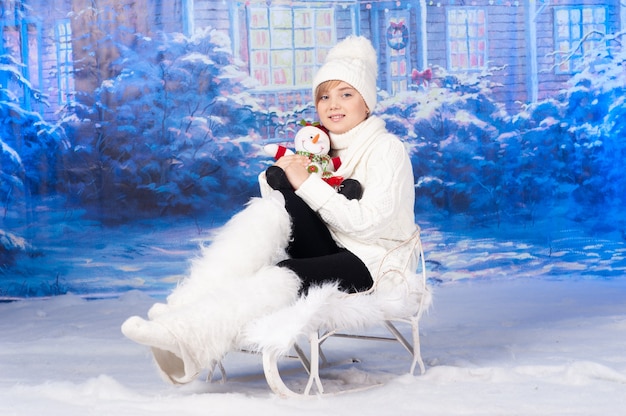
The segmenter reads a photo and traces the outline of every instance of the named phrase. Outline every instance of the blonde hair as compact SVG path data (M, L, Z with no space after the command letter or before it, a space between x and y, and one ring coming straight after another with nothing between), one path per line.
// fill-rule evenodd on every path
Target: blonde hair
M322 83L317 87L315 97L315 104L317 107L317 104L320 100L323 95L325 95L331 90L339 85L342 81L338 80L330 80Z

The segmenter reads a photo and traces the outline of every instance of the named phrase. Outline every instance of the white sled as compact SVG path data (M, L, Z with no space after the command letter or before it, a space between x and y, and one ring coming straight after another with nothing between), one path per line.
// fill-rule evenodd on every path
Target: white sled
M390 251L395 254L383 261L375 280L375 285L369 291L353 294L342 293L333 285L312 288L306 296L302 297L294 304L251 322L246 328L238 346L241 351L257 352L261 354L265 379L273 392L282 397L305 397L313 394L322 395L327 394L319 370L331 366L322 350L322 344L331 337L341 337L356 340L381 340L398 342L408 351L412 358L408 373L413 374L418 366L421 375L426 371L421 355L419 327L420 319L431 303L431 293L426 282L425 261L419 228L411 238ZM298 359L308 375L305 387L289 387L279 367L279 363L289 357ZM381 325L389 331L389 336L378 336L364 335L364 329ZM209 381L213 378L214 371L219 368L222 382L226 382L226 372L221 362L217 362L209 374ZM408 340L398 328L397 323L408 324L411 333ZM404 258L403 264L391 264L391 259ZM406 270L417 263L418 273ZM303 339L308 343L308 355L302 347ZM363 390L359 387L341 391ZM398 250L403 254L399 257Z

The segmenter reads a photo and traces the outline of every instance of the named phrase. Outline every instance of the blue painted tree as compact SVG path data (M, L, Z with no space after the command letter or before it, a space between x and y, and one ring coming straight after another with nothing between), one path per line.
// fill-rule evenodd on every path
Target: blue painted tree
M556 217L578 222L592 231L620 232L626 236L623 208L626 203L626 177L622 163L626 156L626 117L626 76L623 70L626 54L611 48L609 44L586 57L579 72L557 96L523 107L518 113L510 115L492 97L488 73L476 75L450 75L440 68L435 69L435 80L429 87L388 98L382 102L382 112L389 128L407 141L412 150L417 194L417 210L421 212L436 212L443 215L464 214L473 223L532 222Z
M115 76L102 82L95 92L95 104L86 115L90 121L79 126L71 154L70 191L99 218L119 220L159 215L192 215L200 213L227 213L238 207L257 191L253 179L261 169L254 143L257 138L261 108L249 91L252 80L236 64L228 46L230 40L218 31L208 29L190 38L177 34L162 33L156 40L138 35L133 48L119 47L119 57L114 63Z
M25 227L33 207L39 204L40 198L55 194L59 185L57 174L60 167L58 157L63 146L63 131L56 126L43 120L40 114L26 109L15 91L21 91L30 95L32 100L41 100L41 93L33 89L28 80L22 75L20 65L11 55L1 55L0 60L0 78L7 83L0 85L0 197L2 205L2 227L0 227L0 265L5 266L12 264L17 255L29 249L30 245L27 239L9 229ZM9 223L15 227L3 228Z

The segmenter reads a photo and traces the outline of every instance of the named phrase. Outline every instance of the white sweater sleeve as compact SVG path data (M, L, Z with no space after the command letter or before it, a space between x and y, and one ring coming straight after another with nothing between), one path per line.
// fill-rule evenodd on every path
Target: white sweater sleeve
M260 193L262 197L267 197L272 191L272 189L267 182L265 173L264 169L258 176L259 187Z
M363 197L359 200L349 200L318 178L310 176L296 192L312 209L317 211L333 232L348 235L363 242L371 241L381 238L398 238L398 216L407 214L413 211L414 190L413 175L410 160L402 143L398 140L385 140L370 152L366 152L354 173L356 179L360 181L364 190Z

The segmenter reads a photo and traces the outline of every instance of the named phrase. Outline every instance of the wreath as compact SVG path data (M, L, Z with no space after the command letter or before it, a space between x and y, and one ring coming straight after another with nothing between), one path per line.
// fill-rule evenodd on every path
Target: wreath
M403 49L407 46L409 39L409 31L404 22L395 23L391 21L386 33L387 43L391 49L399 50Z

